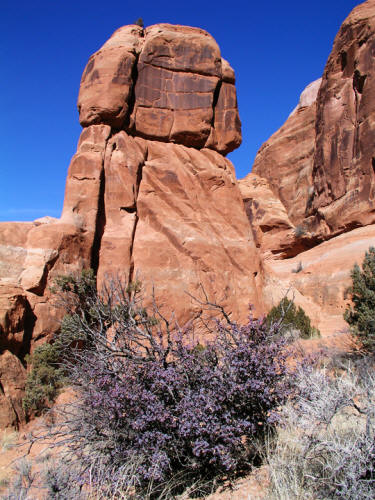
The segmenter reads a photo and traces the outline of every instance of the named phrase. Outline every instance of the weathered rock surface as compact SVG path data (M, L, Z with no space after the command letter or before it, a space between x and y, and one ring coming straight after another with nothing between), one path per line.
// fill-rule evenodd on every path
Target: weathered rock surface
M324 234L334 235L352 228L374 223L375 219L375 164L373 147L375 136L375 64L374 60L375 40L375 0L369 0L354 9L345 21L335 39L333 49L326 65L317 102L316 141L313 174L313 196L308 213L315 218L316 230Z
M200 151L180 145L168 144L131 137L121 130L108 141L103 180L105 187L103 201L105 223L101 237L98 270L99 283L116 270L131 280L137 277L147 284L155 284L155 292L158 303L167 304L169 310L175 310L181 319L187 319L198 307L185 292L198 295L202 285L211 298L225 304L237 317L247 310L250 301L259 308L254 278L258 270L258 257L231 163L216 152L206 149Z
M302 95L299 104L283 126L262 146L255 160L253 172L267 179L274 193L284 205L292 223L313 235L313 242L317 243L346 231L375 222L375 163L373 149L375 133L375 68L373 58L375 43L375 0L368 0L354 9L345 21L335 39L331 54L327 62L320 86L318 81L308 86Z
M238 181L246 212L251 228L252 228L257 247L261 249L263 259L275 254L282 258L288 257L292 253L293 255L294 227L287 214L284 206L276 195L273 193L267 180L252 173ZM297 249L294 253L299 253Z
M174 312L182 323L202 308L186 292L201 298L202 288L210 299L224 305L235 318L245 318L250 303L262 312L255 281L260 268L258 254L231 163L223 156L241 143L241 130L237 107L234 71L221 55L215 40L205 31L195 28L162 24L143 29L137 26L126 26L119 29L89 61L82 77L78 106L83 130L68 171L63 211L60 219L43 218L31 223L0 223L0 326L1 334L0 379L3 389L0 425L15 425L24 419L21 403L25 378L24 356L40 342L49 340L58 329L63 312L52 304L50 287L55 277L91 267L97 272L99 287L108 275L118 274L130 280L141 279L149 293L154 285L157 302L167 314ZM13 377L20 389L11 386L2 367L7 363L12 367Z
M311 318L314 325L320 329L324 336L348 327L343 318L343 313L349 301L348 289L351 284L350 271L355 263L361 264L366 250L375 242L375 225L369 225L340 235L318 245L292 258L281 260L269 259L264 261L263 301L267 310L278 303L283 296L287 293L290 298L294 296L296 303L302 306Z
M22 399L24 396L24 388L26 373L25 369L18 357L7 350L0 354L0 428L4 429L8 427L18 428L21 424L25 422L25 418L22 406Z
M272 190L284 206L290 220L295 226L303 224L306 214L306 209L312 194L312 176L315 142L316 103L317 88L320 84L320 79L308 86L302 94L298 105L281 128L261 147L255 159L252 172L260 177L266 178Z
M266 309L272 308L288 290L311 316L324 334L345 325L341 316L347 302L346 292L350 282L350 271L355 262L361 263L366 249L374 243L374 225L375 163L373 150L375 127L374 88L375 70L373 59L375 43L375 0L369 0L354 9L343 24L336 38L322 78L309 85L302 94L298 105L286 122L259 150L252 173L239 182L249 218L263 257L263 298Z
M116 129L120 129L145 138L177 143L192 147L201 148L205 146L226 154L241 144L241 126L238 114L234 73L227 62L221 58L219 46L205 30L183 26L160 24L143 29L137 26L126 26L117 30L98 52L91 56L82 77L78 103L81 125L86 126L94 124L107 124Z

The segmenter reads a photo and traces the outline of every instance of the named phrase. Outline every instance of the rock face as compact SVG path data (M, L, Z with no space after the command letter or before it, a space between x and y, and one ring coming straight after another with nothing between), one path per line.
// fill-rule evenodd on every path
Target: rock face
M239 182L249 218L263 257L263 297L266 310L276 304L287 290L309 314L323 333L330 333L343 325L342 314L347 302L346 291L350 283L350 271L355 262L361 263L366 249L374 244L375 218L375 157L373 149L375 135L375 70L373 57L375 48L375 0L369 0L354 9L343 24L336 38L322 78L310 84L302 94L298 105L286 122L259 150L252 173Z
M373 150L375 128L374 124L375 108L375 68L373 58L375 47L375 0L368 0L354 9L345 21L335 39L331 54L327 62L321 82L313 82L302 94L299 105L286 122L261 148L254 163L253 173L268 180L272 190L283 204L293 225L301 226L307 233L313 233L312 242L319 242L354 228L375 223L375 156Z
M312 176L315 142L316 98L321 79L308 86L302 94L299 104L289 117L285 124L261 147L255 159L252 172L260 177L266 178L273 192L282 203L291 221L294 225L302 224L306 215L306 209L312 193Z
M237 107L234 71L221 55L215 40L205 31L195 28L162 24L143 29L135 25L122 27L90 58L82 77L78 103L82 133L68 171L63 212L60 219L43 218L31 223L0 223L0 346L3 353L0 357L0 426L20 425L24 420L21 402L26 375L25 357L38 343L51 339L64 312L52 305L50 286L56 276L92 267L97 274L99 288L108 274L117 274L129 280L140 279L149 293L154 285L157 303L168 314L174 312L182 323L202 308L186 292L201 298L202 288L211 300L220 303L236 318L245 318L250 302L262 313L256 285L257 275L260 270L259 258L232 165L224 156L241 143L241 129Z
M137 26L126 26L117 30L98 52L91 56L82 77L78 103L81 124L85 127L95 124L108 124L114 129L121 129L133 135L165 142L172 142L196 148L208 147L226 155L241 144L241 127L237 107L234 72L226 61L221 58L219 46L206 31L197 28L160 24L144 29Z
M343 313L349 301L348 289L351 284L350 271L355 263L361 264L366 250L374 244L375 232L375 225L369 225L342 234L301 253L293 258L280 260L270 259L264 261L263 297L266 311L277 304L285 294L294 299L297 304L302 306L311 318L314 325L319 328L323 336L331 335L348 327L343 318Z
M345 21L335 39L333 49L325 68L317 103L316 138L313 172L313 195L308 213L315 218L314 222L318 231L333 235L359 226L375 223L374 201L375 191L375 164L373 147L375 136L374 118L375 114L375 64L374 60L375 40L375 0L369 0L354 9Z

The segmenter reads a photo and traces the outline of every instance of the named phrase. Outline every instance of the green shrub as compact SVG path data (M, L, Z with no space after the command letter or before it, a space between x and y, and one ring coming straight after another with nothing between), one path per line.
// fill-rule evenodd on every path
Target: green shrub
M320 331L316 328L312 327L310 319L305 312L300 306L297 308L294 302L285 297L284 297L277 306L273 307L267 316L266 321L268 325L275 323L281 322L282 328L282 332L285 333L291 330L298 330L301 338L308 338L320 336Z
M26 393L23 402L23 408L28 415L32 410L38 415L54 401L65 382L64 369L61 364L63 353L74 343L85 340L76 329L77 315L84 315L84 319L90 324L90 302L96 293L96 280L93 270L83 270L79 276L61 276L57 277L51 290L56 295L64 295L64 307L66 300L70 301L72 314L66 314L61 323L61 333L56 338L53 344L46 343L36 348L31 356L26 356L26 363L33 365L28 376L25 389Z
M141 17L137 19L134 23L136 25L141 26L139 27L144 28L144 23L142 18Z
M356 263L351 272L352 285L349 291L351 295L353 306L349 306L345 312L344 317L345 321L351 326L353 332L359 339L366 350L373 350L375 346L375 248L371 246L366 253L362 265L362 269Z
M61 353L58 345L45 343L34 350L33 354L26 357L27 363L32 363L32 368L26 381L25 396L23 400L23 407L26 413L33 411L38 414L51 403L54 401L64 383L64 376L63 369L60 367L59 362Z

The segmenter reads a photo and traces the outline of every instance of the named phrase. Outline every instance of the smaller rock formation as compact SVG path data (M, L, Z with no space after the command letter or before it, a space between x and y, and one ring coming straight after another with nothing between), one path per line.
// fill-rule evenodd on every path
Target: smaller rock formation
M316 98L320 83L320 79L308 86L301 95L299 103L285 123L259 150L254 162L252 173L267 180L274 194L283 204L290 220L295 226L302 225L306 215L306 209L310 202L313 190L312 172L313 166L315 142Z

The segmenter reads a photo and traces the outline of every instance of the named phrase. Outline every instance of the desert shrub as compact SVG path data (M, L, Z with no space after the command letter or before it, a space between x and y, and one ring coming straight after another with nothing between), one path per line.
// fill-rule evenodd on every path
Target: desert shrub
M36 474L32 470L32 466L31 462L27 459L23 457L15 462L13 466L13 470L14 474L9 478L8 485L9 486L7 492L1 498L4 500L27 500L33 498L30 494L31 489L35 483L36 478Z
M255 454L254 441L261 440L277 419L277 410L287 397L290 390L286 361L287 353L285 341L278 334L279 324L269 325L263 320L250 319L244 326L231 322L225 313L222 322L204 323L210 332L201 332L200 341L196 340L193 326L184 329L166 319L155 306L148 312L143 306L139 285L125 286L118 280L112 280L98 293L91 294L84 303L74 292L74 284L70 282L68 292L70 309L68 326L62 328L60 342L64 345L71 341L71 333L84 341L81 345L71 345L64 358L70 382L77 396L75 402L59 412L59 427L51 431L61 435L65 444L69 443L70 458L83 483L88 481L110 494L112 485L121 483L123 488L133 487L140 497L159 496L173 478L173 487L179 491L201 480L234 475L245 469ZM209 340L201 341L203 333L209 333Z
M33 411L38 414L50 404L54 401L64 383L64 371L60 364L61 352L58 344L52 344L46 343L35 348L33 354L26 357L27 363L31 363L32 368L27 378L25 389L25 396L23 400L23 408L27 414Z
M345 313L344 317L346 321L351 327L353 332L359 339L365 349L374 350L375 344L375 248L371 246L366 253L362 265L362 270L357 263L351 271L352 285L349 291L351 295L353 306L349 306Z
M23 407L27 415L32 411L37 415L53 403L66 381L65 374L66 370L61 362L65 353L71 349L71 345L86 341L86 337L82 336L82 332L76 329L75 317L80 315L82 320L86 321L88 329L93 320L90 315L90 302L96 293L96 279L92 270L83 270L81 274L76 276L61 276L57 277L51 290L57 297L57 305L68 306L69 311L76 315L66 314L62 320L61 329L62 333L54 339L53 343L46 343L35 348L34 352L26 357L26 363L32 366L26 382L25 395L23 402ZM64 299L60 296L62 292Z
M267 458L270 476L270 491L267 498L281 500L308 499L371 499L375 497L375 463L374 418L375 379L373 366L360 375L350 366L336 378L324 370L301 370L297 379L297 396L284 407L280 424L275 438L269 445Z
M266 321L269 326L275 323L280 323L281 332L286 333L291 330L297 330L302 338L310 338L316 336L320 336L319 330L313 327L312 327L310 319L305 312L300 306L297 308L294 302L286 297L284 297L277 306L272 308L267 316Z
M294 230L294 234L296 238L301 238L307 234L307 231L305 227L301 225L297 225Z
M144 23L142 18L141 17L137 19L134 23L134 24L139 26L143 28L144 28Z
M302 271L303 270L303 266L301 261L300 260L296 268L292 269L292 272L297 274L298 273Z

